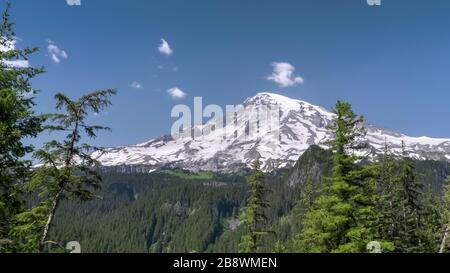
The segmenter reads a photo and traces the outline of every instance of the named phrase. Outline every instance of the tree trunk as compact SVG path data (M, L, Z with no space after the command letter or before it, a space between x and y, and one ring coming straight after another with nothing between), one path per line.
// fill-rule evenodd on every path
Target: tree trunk
M65 181L59 184L60 188L53 200L50 212L49 213L47 221L42 233L38 248L38 252L43 252L50 228L56 213L64 189ZM75 127L72 133L73 133L71 141L66 160L65 161L65 167L70 166L73 155L74 148L77 141L78 130L80 121L77 112L76 116Z
M446 249L447 239L450 234L450 225L448 225L445 230L442 241L441 246L439 252L440 253L444 253L445 249Z
M60 189L55 196L52 203L51 210L50 210L46 224L44 227L39 244L38 249L39 253L43 252L48 236L49 230L52 223L62 195L64 189L61 185Z

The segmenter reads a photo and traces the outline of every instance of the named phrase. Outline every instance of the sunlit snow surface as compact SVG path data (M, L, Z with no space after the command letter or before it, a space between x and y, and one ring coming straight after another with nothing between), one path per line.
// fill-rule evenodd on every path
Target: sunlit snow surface
M330 137L325 127L333 119L333 114L322 108L300 100L296 100L276 94L264 92L247 99L243 104L247 110L251 110L261 105L274 105L280 107L280 128L279 141L270 133L261 133L242 139L237 138L229 132L233 132L228 124L222 129L216 130L207 135L194 139L187 137L174 140L170 136L166 136L136 145L108 149L101 155L97 155L99 161L105 166L128 165L145 165L154 166L153 171L164 166L177 167L195 171L200 170L207 170L223 172L234 172L245 166L249 167L253 161L259 158L263 164L263 170L269 171L279 168L293 165L304 151L312 144L323 145ZM450 160L450 139L439 139L424 137L411 137L367 124L367 135L364 140L369 143L369 148L359 155L371 157L383 152L386 141L395 155L400 155L402 151L402 140L409 155L415 159ZM210 126L212 123L206 123L205 127ZM242 133L246 128L240 128Z

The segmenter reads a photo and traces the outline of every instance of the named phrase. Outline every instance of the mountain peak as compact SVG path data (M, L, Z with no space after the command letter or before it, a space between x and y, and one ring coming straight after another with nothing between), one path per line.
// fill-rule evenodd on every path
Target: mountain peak
M265 99L280 102L287 102L285 101L294 102L299 102L301 101L297 100L275 93L269 92L260 92L256 94L256 95L248 99Z
M222 172L238 172L244 167L249 167L257 158L263 163L262 170L269 171L293 165L304 152L312 145L322 145L333 136L325 127L332 121L334 114L320 107L301 100L294 99L271 92L261 92L243 102L247 111L253 111L257 105L278 106L280 109L280 131L279 142L274 142L271 134L256 134L250 138L232 138L235 134L221 134L223 131L206 134L200 138L193 139L188 137L177 139L169 137L152 140L140 145L135 145L110 149L100 155L98 159L105 166L129 165L146 166L156 170L162 167L176 167L194 171L203 170ZM365 141L369 144L369 148L360 155L370 157L383 153L386 141L395 155L402 155L402 142L405 143L408 155L416 159L426 159L450 161L450 139L436 139L421 137L412 137L401 134L372 125L365 124L368 131Z
M269 92L261 92L252 97L247 99L244 104L246 105L251 104L274 105L279 106L281 110L285 113L292 111L299 111L301 112L308 111L315 114L316 113L327 117L328 118L332 118L333 114L329 111L321 107L302 100L289 98L289 97L275 93Z
M267 96L275 98L280 97L282 97L288 99L292 99L290 98L289 98L283 95L272 92L262 91L264 92L260 92L258 93L253 97L267 97Z
M278 94L270 92L261 92L256 94L256 95L252 97L247 99L244 104L255 104L272 105L276 105L285 110L298 109L300 108L302 104L306 104L310 105L310 104L303 101L290 98L283 95Z

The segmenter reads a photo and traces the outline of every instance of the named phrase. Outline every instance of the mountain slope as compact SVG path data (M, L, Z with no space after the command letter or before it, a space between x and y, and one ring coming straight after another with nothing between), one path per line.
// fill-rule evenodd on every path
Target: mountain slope
M80 242L83 253L129 253L166 252L181 253L194 251L198 252L235 253L238 249L243 230L238 219L240 208L245 205L245 200L248 188L245 182L245 176L225 174L214 174L208 177L193 173L185 173L180 170L158 171L151 173L124 173L120 167L105 167L102 173L103 187L95 193L103 198L84 203L67 200L63 202L55 221L55 228L51 230L50 240L62 243L76 240ZM318 185L328 177L332 166L331 153L316 146L311 146L300 158L294 167L266 174L270 206L266 211L270 230L275 231L272 235L265 237L262 252L272 252L275 242L280 241L287 247L299 229L296 208L300 193L308 180ZM442 194L442 188L446 178L450 173L450 163L431 161L412 161L419 181L425 185L424 189L431 189L438 194Z
M245 138L232 137L230 133L234 134L233 124L226 124L224 128L212 132L199 138L186 137L174 139L170 136L166 136L136 145L112 148L97 157L104 166L117 166L121 165L136 166L146 166L145 171L151 171L163 167L176 167L194 171L203 170L219 172L235 172L249 166L256 159L262 160L264 171L270 171L280 168L293 166L300 156L313 144L321 146L331 137L325 126L330 123L333 117L332 113L322 108L300 100L291 99L280 95L266 92L247 99L243 104L245 111L253 111L262 105L269 106L276 106L280 108L280 129L279 141L275 141L272 134L259 133ZM401 155L402 143L404 141L408 155L415 159L450 161L450 139L437 139L425 137L412 137L371 125L366 123L367 133L365 140L370 146L362 155L371 156L382 153L385 141L391 146L394 154ZM215 122L211 121L204 125L203 129L213 127ZM238 128L242 131L246 131L246 128ZM200 130L195 127L191 131Z

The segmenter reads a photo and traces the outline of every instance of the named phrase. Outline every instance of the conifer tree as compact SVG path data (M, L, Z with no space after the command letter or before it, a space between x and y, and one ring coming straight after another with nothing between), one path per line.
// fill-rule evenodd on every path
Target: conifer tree
M386 141L383 155L380 161L375 164L378 168L377 183L377 192L379 197L377 201L377 211L380 213L376 225L376 236L393 244L392 250L394 250L395 241L398 239L398 234L399 216L401 212L399 205L400 198L399 195L401 189L395 179L397 166L389 146Z
M315 200L317 197L317 187L314 183L311 177L309 177L304 184L302 189L298 200L294 208L293 207L294 225L296 235L293 240L293 246L295 251L299 251L302 249L302 245L300 233L305 227L306 221L305 223L306 216L310 211L313 207Z
M439 244L441 243L442 235L442 228L445 222L442 213L442 205L440 201L432 191L429 187L426 192L423 194L422 201L421 217L420 218L419 229L417 230L418 242L417 252L426 253L436 253L439 249Z
M379 196L377 208L380 214L377 224L377 236L393 244L393 251L398 252L435 252L437 247L437 236L439 227L441 226L440 207L430 189L425 195L423 192L423 185L418 182L417 175L411 160L407 156L406 147L402 144L402 156L399 161L395 161L392 156L389 148L386 143L385 152L380 163L378 163L379 168L378 189Z
M375 207L375 184L373 180L373 170L364 168L355 163L359 158L353 154L366 146L360 141L366 132L362 126L363 117L357 115L353 112L349 103L338 101L334 110L335 118L328 128L334 137L327 143L333 153L333 163L332 176L325 180L311 211L307 212L305 227L299 235L300 252L361 252L365 251L366 246L373 238L375 222L377 218Z
M264 179L264 175L260 168L262 163L258 160L253 163L252 170L252 174L248 177L247 182L249 189L249 195L247 199L247 205L242 209L239 219L246 229L246 234L241 238L241 242L239 245L239 252L244 253L254 253L258 252L261 242L262 237L268 234L266 227L267 217L264 211L267 209L268 205L266 198L267 191Z
M450 177L449 177L445 186L444 187L443 205L442 216L444 225L442 229L441 239L441 243L439 252L442 253L446 252L448 243L448 239L450 236Z
M28 65L28 57L37 51L37 48L16 49L15 44L17 39L13 31L13 24L9 19L10 3L8 3L1 19L0 26L0 252L15 251L15 238L12 238L11 230L15 223L15 215L23 211L23 206L21 190L22 185L30 176L29 168L32 162L23 159L25 155L33 151L33 147L23 143L24 138L36 137L41 130L42 118L33 113L33 96L37 91L31 86L30 79L43 72L43 68L33 68Z
M281 241L277 241L275 244L273 253L285 253L287 252L287 248L285 247Z
M423 214L422 192L423 186L417 179L414 167L411 160L407 155L406 149L404 143L402 143L402 157L398 165L398 172L395 178L400 189L398 195L397 205L398 207L396 211L397 213L398 229L397 239L395 243L396 247L396 251L401 252L408 252L408 253L420 251L420 242L419 231L423 226L424 221Z
M24 252L36 250L42 252L47 243L49 234L56 212L62 200L69 199L77 199L83 201L91 200L94 196L93 190L100 188L101 177L95 172L94 168L97 164L96 160L91 155L93 151L98 151L98 148L82 142L82 137L95 138L98 130L109 130L109 128L96 125L90 125L85 122L90 113L100 113L106 107L110 105L110 96L116 94L115 90L108 89L94 92L81 97L75 101L60 93L55 95L57 111L62 109L61 113L48 115L48 119L53 122L45 128L51 131L68 133L62 142L54 140L46 143L43 149L36 152L35 157L43 164L36 171L31 182L27 185L31 191L38 191L42 200L40 204L17 216L21 224L13 231L19 236L26 237L26 243L23 247Z

